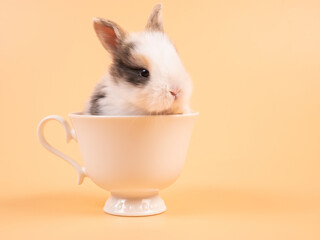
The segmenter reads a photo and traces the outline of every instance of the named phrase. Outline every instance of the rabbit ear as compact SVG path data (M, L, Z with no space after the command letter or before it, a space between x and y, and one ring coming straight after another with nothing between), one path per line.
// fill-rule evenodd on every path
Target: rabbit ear
M164 32L162 21L162 16L161 12L162 8L162 4L158 4L154 6L151 14L148 20L148 22L146 26L146 30L153 31L157 31Z
M119 45L124 39L126 35L126 33L120 26L113 22L112 21L101 18L94 18L93 21L95 31L99 39L103 46L107 51L111 53L115 53L118 49Z

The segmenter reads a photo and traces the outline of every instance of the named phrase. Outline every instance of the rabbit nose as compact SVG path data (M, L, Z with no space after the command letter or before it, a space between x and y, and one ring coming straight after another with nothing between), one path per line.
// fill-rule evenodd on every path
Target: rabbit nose
M171 90L169 91L172 96L173 96L175 100L178 98L178 93L181 91L179 90Z
M177 93L173 91L170 91L170 94L175 97L176 97Z

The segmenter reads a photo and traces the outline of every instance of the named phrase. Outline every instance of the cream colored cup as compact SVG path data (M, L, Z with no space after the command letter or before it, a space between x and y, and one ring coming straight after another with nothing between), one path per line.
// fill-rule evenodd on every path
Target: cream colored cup
M89 177L93 182L102 188L111 192L110 198L105 202L104 211L111 214L126 216L143 216L157 214L165 211L166 207L158 192L171 184L176 180L183 168L194 122L198 113L175 115L128 116L103 116L83 115L79 113L71 113L69 116L74 127L73 131L66 120L59 116L55 115L48 116L41 120L38 127L38 136L41 143L48 150L67 161L76 169L78 177L78 184L81 184L85 176ZM83 167L73 160L51 146L44 137L43 132L44 124L50 120L57 120L64 126L67 141L73 139L79 142L81 152L83 160Z

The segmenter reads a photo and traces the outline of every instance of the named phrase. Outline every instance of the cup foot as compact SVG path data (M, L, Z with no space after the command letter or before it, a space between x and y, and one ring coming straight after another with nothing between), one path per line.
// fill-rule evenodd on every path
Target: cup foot
M158 193L151 196L143 197L121 197L115 194L111 193L110 197L106 202L104 208L105 212L113 215L126 216L146 216L158 214L166 211L166 207L164 202L161 198Z

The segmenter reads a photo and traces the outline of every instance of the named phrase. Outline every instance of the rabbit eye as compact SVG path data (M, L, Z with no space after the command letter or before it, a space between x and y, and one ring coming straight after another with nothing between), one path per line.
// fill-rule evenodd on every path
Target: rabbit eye
M145 69L141 69L140 72L140 74L141 76L146 78L149 77L149 71Z

